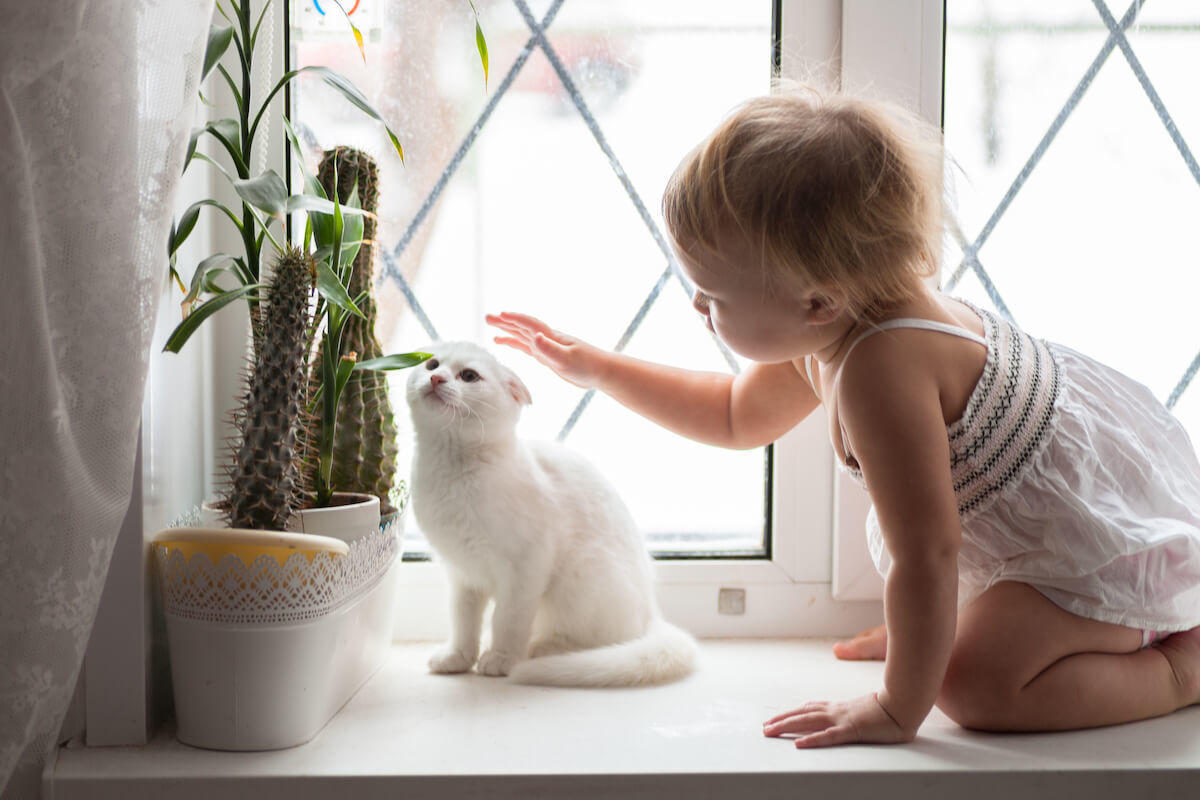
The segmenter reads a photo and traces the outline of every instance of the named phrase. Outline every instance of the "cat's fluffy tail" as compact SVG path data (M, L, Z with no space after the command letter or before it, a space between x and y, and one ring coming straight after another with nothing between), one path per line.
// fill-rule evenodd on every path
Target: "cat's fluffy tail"
M530 659L518 663L510 673L510 680L524 684L570 687L611 687L652 685L666 683L685 677L693 671L697 655L697 644L689 634L660 618L655 618L646 634L634 640L603 647Z

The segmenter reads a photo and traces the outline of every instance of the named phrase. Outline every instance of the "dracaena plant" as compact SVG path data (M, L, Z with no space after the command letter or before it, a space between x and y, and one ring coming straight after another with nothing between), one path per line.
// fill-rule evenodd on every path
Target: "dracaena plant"
M280 174L269 169L253 174L251 154L272 100L294 79L306 74L319 78L364 114L380 122L402 162L404 156L400 141L364 95L346 77L324 66L308 66L284 73L261 100L255 96L251 78L259 33L271 0L254 17L248 0L216 0L219 17L210 28L201 81L215 70L222 78L235 106L236 116L213 121L192 132L183 170L199 160L217 170L230 184L241 202L232 209L217 197L204 197L191 204L171 227L168 245L170 275L183 293L183 319L169 336L164 350L177 353L204 322L227 305L243 299L249 307L253 340L253 359L257 359L262 343L262 325L258 322L267 284L261 270L266 255L284 253L284 219L297 211L306 216L303 252L311 255L316 273L317 302L310 335L322 337L320 383L316 398L309 398L310 409L322 419L322 434L314 446L318 455L317 505L328 505L332 495L332 441L338 401L353 369L391 370L413 366L429 356L417 353L397 354L358 362L356 353L342 351L342 334L350 315L363 316L349 292L351 267L363 238L363 213L356 190L345 203L327 197L319 182L307 170L288 117L279 116L304 173L304 190L292 194ZM178 250L194 229L202 208L212 208L237 228L241 253L215 253L199 261L186 288L176 268ZM221 161L198 151L198 142L207 135L218 144ZM476 43L486 78L488 63L486 44L476 15ZM220 62L231 46L236 50L240 81ZM350 24L361 53L363 46L362 34Z
M282 177L270 168L256 174L251 169L252 155L272 100L291 82L305 74L320 78L362 112L380 122L401 159L404 155L398 138L355 85L339 73L324 66L308 66L285 73L262 99L255 96L251 79L262 22L273 4L268 0L255 18L248 0L216 0L219 17L210 28L201 81L215 70L222 78L235 107L236 116L213 121L191 132L184 168L185 173L197 160L217 170L231 185L241 202L233 208L214 196L195 200L172 226L168 246L171 277L185 294L182 304L185 317L168 338L166 349L176 353L200 325L228 304L243 298L248 303L252 320L264 287L261 269L267 247L280 253L284 219L290 212L333 213L333 205L327 199L306 193L290 194ZM202 208L210 207L225 217L237 230L242 252L210 254L197 265L186 289L176 267L177 251L194 229ZM197 151L198 141L207 136L219 145L221 160ZM241 78L239 82L220 60L233 45ZM224 287L217 281L231 276L235 287ZM362 213L345 208L342 213Z

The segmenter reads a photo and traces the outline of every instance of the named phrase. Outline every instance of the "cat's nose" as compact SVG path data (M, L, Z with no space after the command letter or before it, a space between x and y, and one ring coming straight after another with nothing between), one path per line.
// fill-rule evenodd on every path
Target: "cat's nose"
M431 385L435 388L441 384L447 382L447 378L440 374L433 374L430 379Z

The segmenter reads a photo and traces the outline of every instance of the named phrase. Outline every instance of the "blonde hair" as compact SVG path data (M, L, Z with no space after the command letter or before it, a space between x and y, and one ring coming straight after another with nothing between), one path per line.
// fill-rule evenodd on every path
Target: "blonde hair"
M920 279L937 274L943 224L942 153L939 132L909 113L887 105L809 89L756 98L742 105L684 159L669 181L661 204L665 221L676 243L700 263L736 235L760 253L762 270L764 282L776 291L803 288L840 294L856 317L869 320L913 296Z

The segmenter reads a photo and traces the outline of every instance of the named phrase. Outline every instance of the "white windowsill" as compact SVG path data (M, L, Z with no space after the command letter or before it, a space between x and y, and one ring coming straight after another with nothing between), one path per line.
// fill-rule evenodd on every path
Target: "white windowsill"
M882 664L837 662L829 653L829 641L801 640L703 641L701 669L687 680L665 687L625 690L568 690L518 686L478 676L434 677L424 667L434 644L398 644L384 666L312 742L294 749L263 753L224 753L188 748L165 730L144 747L91 748L68 744L48 768L48 799L63 800L246 798L481 798L485 797L756 798L786 797L839 798L1056 798L1200 797L1200 706L1155 720L1111 728L1062 734L991 735L959 730L935 709L915 743L899 747L864 746L800 752L786 741L762 738L761 721L808 699L845 699L879 687Z

